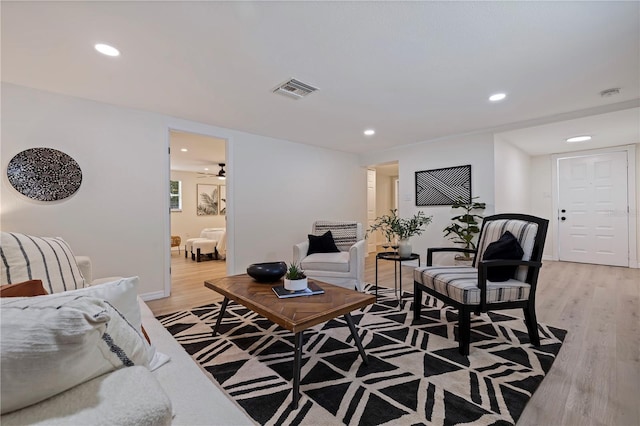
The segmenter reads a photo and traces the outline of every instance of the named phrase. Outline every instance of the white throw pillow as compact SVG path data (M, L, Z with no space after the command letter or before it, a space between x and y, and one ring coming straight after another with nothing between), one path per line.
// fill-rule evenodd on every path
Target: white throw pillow
M127 321L132 325L142 338L144 338L149 352L149 369L153 371L163 365L171 359L168 356L157 351L152 342L148 343L142 333L142 325L141 314L138 299L139 277L121 278L115 281L99 284L81 289L64 292L65 295L80 295L92 297L107 301L122 314Z
M106 301L86 296L61 294L53 296L39 296L27 298L3 298L0 302L0 316L1 387L0 404L2 413L10 412L41 401L86 381L122 367L136 365L148 366L150 360L148 346L129 322Z
M122 278L115 281L100 284L80 289L64 292L68 295L80 295L98 298L109 302L133 325L136 330L141 331L141 314L137 299L139 283L139 277Z
M56 293L85 287L85 281L78 267L74 256L69 245L61 237L39 237L10 232L1 232L0 237L0 258L2 256L0 285L18 283L34 279L42 280L45 290L50 293Z

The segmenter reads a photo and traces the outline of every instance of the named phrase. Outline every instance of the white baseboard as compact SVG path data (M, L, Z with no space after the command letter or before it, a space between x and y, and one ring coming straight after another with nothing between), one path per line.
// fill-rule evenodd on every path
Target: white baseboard
M140 296L140 297L143 301L147 301L159 299L164 298L166 297L163 291L158 291L154 292L146 293L138 295Z
M639 269L640 267L640 263L637 261L630 261L629 264L629 268L635 269ZM543 262L544 260L551 261L560 261L557 259L550 255L543 255Z

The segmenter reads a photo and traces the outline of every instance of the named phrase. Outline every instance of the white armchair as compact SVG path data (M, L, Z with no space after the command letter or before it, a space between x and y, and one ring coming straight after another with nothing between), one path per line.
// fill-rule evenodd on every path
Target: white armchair
M364 279L365 243L362 223L353 222L339 222L317 221L313 223L312 235L323 235L326 231L331 230L336 246L341 251L330 253L315 253L308 255L309 241L302 242L293 246L293 261L301 266L308 277L343 287L362 291L362 284Z

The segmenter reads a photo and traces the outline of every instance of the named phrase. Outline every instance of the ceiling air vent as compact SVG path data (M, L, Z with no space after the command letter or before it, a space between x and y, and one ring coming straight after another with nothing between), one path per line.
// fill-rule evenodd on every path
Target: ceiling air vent
M295 79L291 79L277 87L273 91L274 93L278 93L297 99L301 98L308 95L313 92L318 90L318 89L310 85L304 83Z

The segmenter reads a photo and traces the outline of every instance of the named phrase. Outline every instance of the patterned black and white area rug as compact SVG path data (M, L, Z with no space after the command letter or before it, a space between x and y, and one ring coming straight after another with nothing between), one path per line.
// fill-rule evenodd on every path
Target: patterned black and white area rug
M293 360L293 334L234 302L229 304L218 336L212 338L212 330L220 308L217 303L158 317L166 328L226 392L257 424L330 425L345 424L356 425L442 425L471 424L484 425L515 424L528 401L552 365L566 335L565 330L539 324L541 347L531 347L523 320L497 312L472 317L472 341L469 356L460 356L455 338L458 312L425 294L422 325L412 326L412 295L407 293L399 310L394 294L387 293L380 296L377 303L352 314L369 360L369 365L363 364L346 323L342 317L305 331L300 389L302 394L298 410L290 409ZM374 288L369 284L365 290L372 292Z

